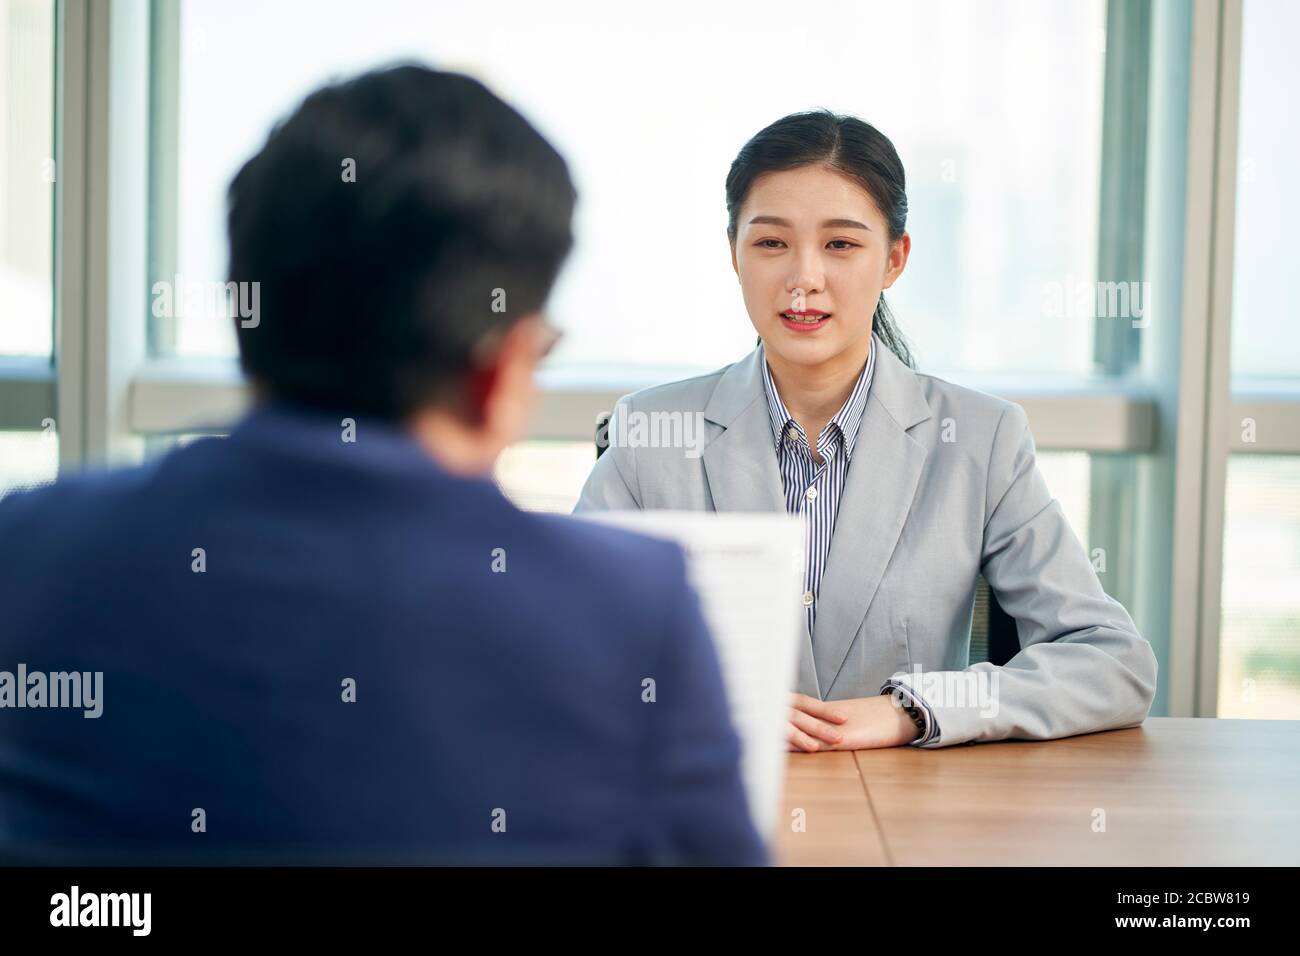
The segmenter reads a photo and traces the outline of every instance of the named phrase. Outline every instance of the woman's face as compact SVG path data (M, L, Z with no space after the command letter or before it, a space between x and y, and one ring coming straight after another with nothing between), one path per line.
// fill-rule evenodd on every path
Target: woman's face
M737 218L737 237L732 246L733 266L741 283L746 308L770 358L796 365L817 366L839 357L865 361L874 313L882 290L891 286L905 266L911 243L907 233L891 244L887 224L869 193L847 178L823 166L812 166L763 174L755 180Z

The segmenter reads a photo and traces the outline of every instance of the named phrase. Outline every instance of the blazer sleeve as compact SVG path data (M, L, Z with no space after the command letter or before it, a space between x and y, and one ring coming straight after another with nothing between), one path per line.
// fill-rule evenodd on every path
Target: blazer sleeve
M959 672L894 675L930 703L941 733L926 748L1010 738L1041 740L1137 725L1147 717L1156 689L1157 661L1149 642L1139 634L1125 607L1104 592L1092 563L1037 468L1035 449L1026 414L1020 406L1009 402L995 428L986 481L985 522L981 560L982 572L1004 609L1016 620L1021 650L1002 667L982 662Z
M625 396L616 403L608 427L609 443L605 451L597 460L582 490L573 512L612 510L642 510L642 505L638 489L634 456L631 449L615 442L612 437L621 433L621 422L630 408L630 398Z

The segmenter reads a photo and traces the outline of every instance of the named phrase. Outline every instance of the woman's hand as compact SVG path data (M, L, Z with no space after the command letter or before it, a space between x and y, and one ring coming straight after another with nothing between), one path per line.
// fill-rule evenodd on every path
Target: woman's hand
M830 750L855 750L891 747L909 744L919 736L919 730L911 718L887 695L825 702L800 694L794 694L787 735L792 750L811 752Z
M791 708L787 725L787 740L791 750L807 752L830 749L843 740L843 733L835 726L846 722L847 716L839 710L840 700L831 704L803 694L793 693L791 701Z

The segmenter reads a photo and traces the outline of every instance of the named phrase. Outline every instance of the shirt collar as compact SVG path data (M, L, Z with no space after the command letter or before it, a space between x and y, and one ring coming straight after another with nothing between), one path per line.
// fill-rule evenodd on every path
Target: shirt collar
M880 343L873 337L869 356L849 396L827 425L835 425L843 439L846 459L851 460L860 425L874 373L876 351ZM760 356L764 389L774 441L779 452L786 428L794 426L802 436L802 428L793 419L779 396L763 352ZM821 436L816 436L819 446Z

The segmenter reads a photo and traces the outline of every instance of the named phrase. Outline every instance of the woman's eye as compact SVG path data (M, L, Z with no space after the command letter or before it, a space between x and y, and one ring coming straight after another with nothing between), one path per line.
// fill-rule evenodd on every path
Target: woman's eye
M780 240L770 239L759 240L757 244L760 248L772 249L779 248L782 244Z
M832 240L828 245L836 247L840 251L858 247L855 243L850 242L846 240Z

